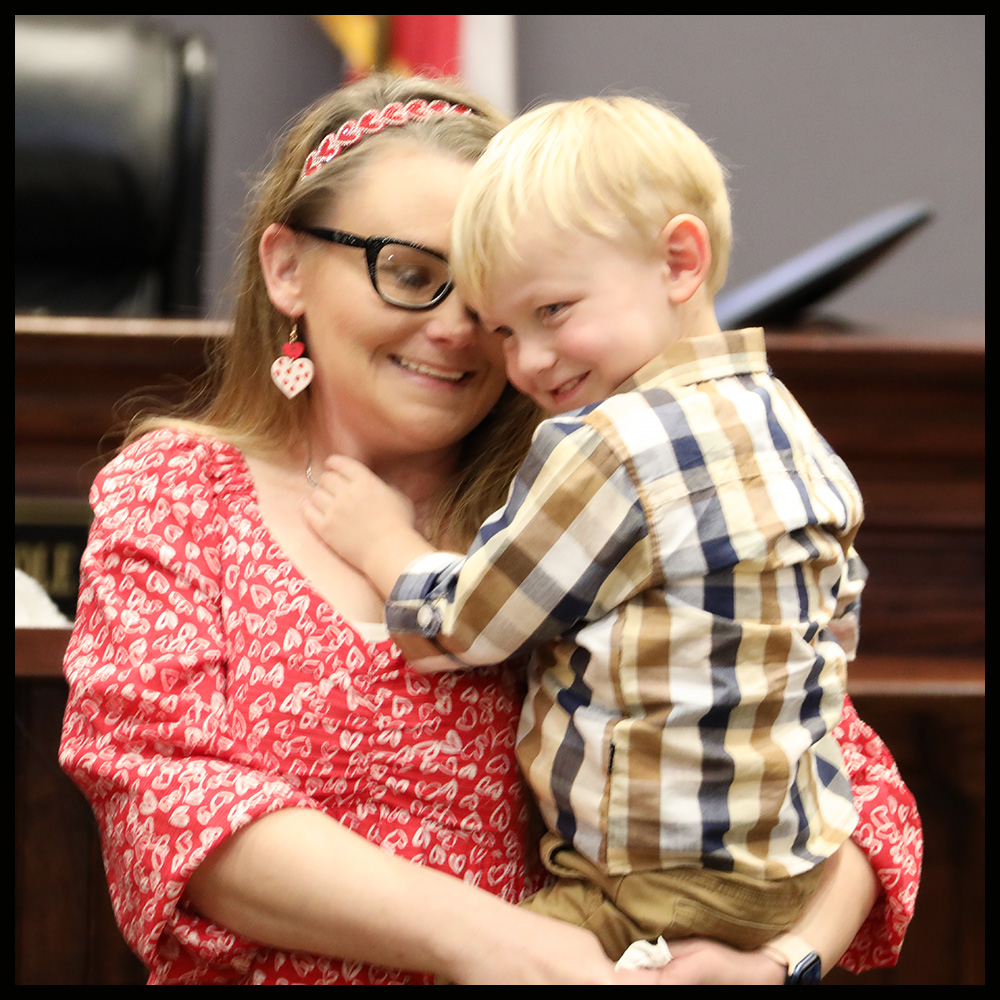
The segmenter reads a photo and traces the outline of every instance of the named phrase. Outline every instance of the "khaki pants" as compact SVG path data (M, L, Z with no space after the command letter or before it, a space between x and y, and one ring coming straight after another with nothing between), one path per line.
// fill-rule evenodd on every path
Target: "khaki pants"
M791 924L818 885L822 864L802 875L778 880L767 880L697 868L678 868L613 876L604 873L557 837L547 834L542 843L543 862L559 880L521 903L533 911L588 929L596 934L610 959L617 960L633 941L663 937L668 941L691 936L711 937L741 949L755 949Z

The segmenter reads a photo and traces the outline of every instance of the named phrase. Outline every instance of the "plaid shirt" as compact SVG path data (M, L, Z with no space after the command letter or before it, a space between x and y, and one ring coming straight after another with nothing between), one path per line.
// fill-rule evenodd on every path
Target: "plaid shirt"
M392 633L418 633L467 663L489 663L531 651L530 683L518 737L518 758L550 829L611 874L689 865L774 878L802 873L833 853L853 829L856 818L833 729L842 714L848 658L853 658L857 604L866 571L851 547L862 517L862 501L852 477L781 383L768 374L762 331L752 330L681 340L599 404L543 421L503 508L484 525L467 557L438 553L416 561L398 581L386 609Z

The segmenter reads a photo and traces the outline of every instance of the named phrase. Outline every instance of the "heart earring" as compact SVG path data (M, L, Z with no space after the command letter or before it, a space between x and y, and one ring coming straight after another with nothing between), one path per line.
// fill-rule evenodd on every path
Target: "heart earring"
M275 384L288 399L293 398L308 386L313 379L315 370L312 361L302 356L306 347L297 337L297 322L293 321L288 342L282 346L282 353L271 366L270 373Z

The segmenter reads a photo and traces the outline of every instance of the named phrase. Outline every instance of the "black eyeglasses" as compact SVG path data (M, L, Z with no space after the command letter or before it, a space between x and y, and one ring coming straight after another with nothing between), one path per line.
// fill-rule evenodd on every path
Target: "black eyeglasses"
M301 226L298 231L326 242L365 249L371 283L379 296L389 304L409 310L427 310L439 304L449 295L453 287L453 276L447 259L435 251L421 245L393 238L377 236L362 237L342 231Z

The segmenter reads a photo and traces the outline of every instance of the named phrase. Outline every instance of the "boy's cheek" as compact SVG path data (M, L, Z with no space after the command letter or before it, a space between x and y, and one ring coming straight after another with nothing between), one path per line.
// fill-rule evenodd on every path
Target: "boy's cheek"
M506 369L509 382L521 393L529 396L533 396L532 389L530 382L524 375L521 369L508 356L506 362Z

